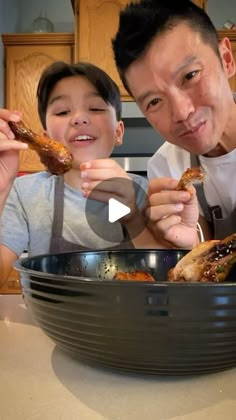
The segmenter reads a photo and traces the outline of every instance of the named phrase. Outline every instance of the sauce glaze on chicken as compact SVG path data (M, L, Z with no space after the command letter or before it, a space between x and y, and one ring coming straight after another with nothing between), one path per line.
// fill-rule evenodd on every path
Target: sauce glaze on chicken
M222 240L210 240L201 243L183 257L168 273L168 281L175 282L173 281L196 282L224 282L232 269L236 262L236 232Z
M20 122L9 122L9 125L17 140L27 143L31 149L35 150L38 154L41 161L52 174L60 175L70 170L72 166L72 155L67 148L57 141L50 138L45 134L37 134L25 126L21 120Z
M135 270L135 271L126 272L124 271L120 271L116 272L113 278L115 280L135 281L142 281L155 282L155 280L151 274L147 272L139 270Z
M201 182L200 183L204 181L204 174L201 168L202 167L193 167L191 168L187 168L185 172L182 175L180 179L176 188L176 190L184 190L191 192L189 193L191 194L192 193L191 190L189 191L189 188L191 185L197 182Z

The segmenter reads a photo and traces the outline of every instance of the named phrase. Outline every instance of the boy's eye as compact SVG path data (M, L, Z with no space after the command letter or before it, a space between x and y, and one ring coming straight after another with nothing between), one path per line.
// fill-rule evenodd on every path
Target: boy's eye
M55 113L56 116L61 116L68 115L70 111L68 110L63 110L65 111L60 111Z
M90 110L95 112L99 112L100 110L100 112L105 111L105 109L101 107L91 107Z

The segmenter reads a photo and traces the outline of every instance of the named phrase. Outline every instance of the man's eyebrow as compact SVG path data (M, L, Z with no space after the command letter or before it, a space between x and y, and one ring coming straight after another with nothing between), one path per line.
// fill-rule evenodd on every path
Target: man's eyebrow
M188 56L181 65L178 66L175 70L172 75L173 79L175 77L182 71L191 64L197 60L197 57L195 56ZM145 92L136 98L137 103L141 103L140 104L145 101L145 99L151 95L155 94L157 93L150 90Z
M187 67L198 59L197 58L196 56L188 56L177 68L173 73L174 78L176 76Z

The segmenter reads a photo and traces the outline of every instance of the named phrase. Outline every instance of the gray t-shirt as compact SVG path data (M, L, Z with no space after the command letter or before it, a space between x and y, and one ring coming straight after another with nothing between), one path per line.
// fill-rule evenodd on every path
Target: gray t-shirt
M54 211L54 194L56 175L52 175L47 172L40 172L35 174L22 176L16 179L14 183L3 211L1 222L1 243L20 256L24 250L28 250L30 256L43 254L49 252ZM103 239L97 236L89 226L86 218L85 209L87 199L82 195L80 191L65 184L64 193L64 211L63 238L70 242L92 249L99 249L111 247L119 244L123 238L123 231L119 223L115 223L110 227L112 242ZM107 221L104 221L107 214L107 204L102 202L94 201L93 210L97 223L105 223L104 229L107 228ZM137 204L139 208L143 208L145 197L142 190L147 191L148 181L144 178L137 175L132 175L133 180L143 188L136 195Z

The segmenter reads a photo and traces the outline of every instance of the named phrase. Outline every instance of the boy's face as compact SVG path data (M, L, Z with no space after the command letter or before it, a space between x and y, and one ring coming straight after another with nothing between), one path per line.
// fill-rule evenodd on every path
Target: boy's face
M60 80L54 87L49 97L46 115L46 120L47 132L50 137L60 141L71 151L74 161L76 167L82 162L99 158L108 158L112 152L115 145L122 143L123 133L123 123L117 121L116 117L115 110L111 105L106 103L99 95L94 86L83 76L71 76Z
M154 128L162 135L165 140L195 154L206 154L215 149L221 139L227 142L236 128L235 118L232 118L236 111L228 81L235 71L235 66L228 39L224 39L219 45L222 62L210 46L204 43L199 34L184 23L180 23L171 30L156 37L151 44L144 56L132 63L125 74L130 89L140 108Z

